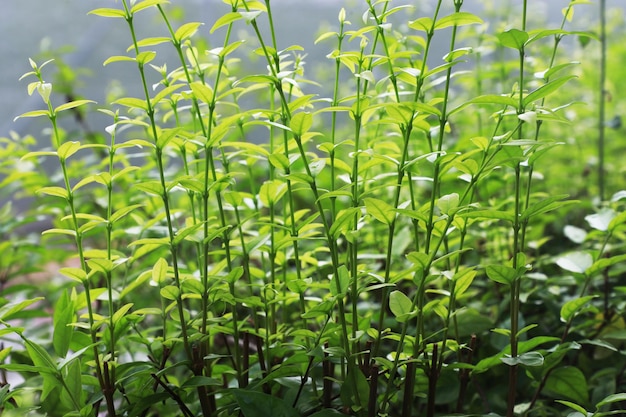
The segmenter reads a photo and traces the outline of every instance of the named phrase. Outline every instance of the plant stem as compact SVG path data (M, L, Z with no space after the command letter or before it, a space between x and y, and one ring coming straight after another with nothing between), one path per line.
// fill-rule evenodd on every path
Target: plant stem
M606 23L606 0L600 0L599 4L600 10L600 32L601 53L600 62L599 93L599 103L598 126L599 130L598 147L598 179L599 197L600 201L604 201L605 197L605 182L604 177L605 167L605 121L606 117L605 113L606 95L606 76L607 54Z

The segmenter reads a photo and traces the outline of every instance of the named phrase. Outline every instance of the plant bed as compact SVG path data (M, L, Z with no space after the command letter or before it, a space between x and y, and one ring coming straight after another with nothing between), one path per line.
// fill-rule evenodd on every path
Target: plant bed
M5 137L2 150L3 188L38 198L32 212L15 215L5 208L3 283L0 336L13 344L0 351L3 375L19 374L25 381L2 382L0 409L6 415L97 416L298 416L601 415L622 413L625 395L623 344L625 192L620 190L616 154L623 146L616 140L597 147L579 135L613 136L620 128L604 122L611 104L592 92L605 77L606 28L612 25L602 20L599 33L577 29L573 13L588 7L580 1L565 2L560 27L534 27L528 2L520 1L521 14L507 27L498 24L498 13L487 6L482 17L463 10L463 0L453 0L454 10L444 16L439 0L431 17L385 0L362 2L363 16L340 10L333 29L317 35L316 44L328 46L326 68L310 75L304 49L276 36L271 2L229 0L211 28L196 22L178 23L164 0L122 1L90 13L128 30L130 47L103 63L135 70L142 96L119 96L101 105L80 97L63 103L47 79L52 63L31 61L27 92L41 96L45 107L19 116L48 118L50 147L30 152L32 141ZM82 117L97 110L111 120L104 132L65 132L62 117ZM11 232L45 215L53 224L34 243ZM21 276L52 261L64 263L41 284L21 280ZM145 17L157 20L162 36L143 37L134 25ZM433 41L442 37L450 43L444 57L433 55ZM48 177L40 164L45 160L58 161L59 175ZM159 62L161 48L173 48L180 62ZM591 154L599 156L599 173L584 172ZM245 26L254 35L245 42L235 34ZM578 103L595 98L600 110ZM254 55L266 68L248 64ZM588 76L599 66L600 79Z

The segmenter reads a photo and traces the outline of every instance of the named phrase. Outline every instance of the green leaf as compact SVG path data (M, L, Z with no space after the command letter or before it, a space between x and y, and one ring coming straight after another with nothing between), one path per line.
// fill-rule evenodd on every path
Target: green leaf
M488 219L497 220L504 220L512 223L514 220L514 214L510 211L501 211L493 209L486 209L484 210L476 210L467 212L460 214L461 217L475 219L481 219L490 220Z
M173 244L178 244L188 237L190 237L188 240L193 240L190 236L192 235L202 228L203 223L196 223L185 227L177 231L175 236L173 240Z
M96 103L95 101L91 100L74 100L76 101L71 101L58 106L54 110L55 113L59 113L59 112L71 109L87 104L92 103Z
M357 220L360 213L360 209L356 207L346 209L342 210L338 213L329 231L329 232L333 238L337 238L343 233L347 232L347 230L353 228Z
M616 264L621 264L622 262L626 262L626 254L619 255L611 256L608 258L601 258L594 262L591 267L586 270L587 275L593 275L604 270L609 267Z
M296 136L301 136L308 132L312 125L313 121L313 117L311 113L307 112L300 112L295 114L294 114L289 124L289 127L293 132Z
M460 297L471 285L474 279L477 274L477 271L472 269L463 269L454 275L453 279L455 283L455 296Z
M53 345L56 355L63 358L68 352L74 329L69 325L75 321L75 313L73 304L67 291L64 291L57 301L54 308L53 319Z
M80 283L84 283L87 278L87 276L86 272L82 269L80 268L66 267L60 269L59 272L60 273L65 276Z
M142 204L134 204L134 205L123 207L113 213L109 219L110 223L114 223L120 220L124 217L126 216L136 209L145 206Z
M144 0L134 4L130 11L131 15L150 7L163 4L169 4L169 0Z
M462 26L474 24L482 24L483 20L477 16L471 13L467 12L457 12L450 15L444 17L438 20L437 21L434 28L436 30L452 26Z
M576 411L582 415L579 417L583 417L588 416L588 413L586 409L579 405L575 403L569 401L563 400L554 400L558 403L560 403ZM572 414L569 414L568 417L572 417Z
M544 389L547 394L560 399L565 399L580 402L587 404L589 401L589 395L587 381L582 371L577 368L570 366L554 369L548 377Z
M134 185L134 187L149 194L161 197L164 195L164 191L162 187L160 182L155 180L156 181L147 181L140 183Z
M284 400L275 396L256 391L239 389L233 389L232 392L241 411L244 417L268 417L268 410L271 410L272 417L299 417L300 413L287 402Z
M570 80L577 77L573 75L556 78L541 86L536 89L523 98L524 107L531 103L538 100L542 99L551 94L555 92L562 86Z
M180 128L171 128L163 129L158 132L158 136L156 141L156 145L158 149L162 149L172 140L179 134L182 129Z
M450 215L454 213L458 207L459 203L459 196L457 193L453 193L441 197L438 199L436 204L443 214Z
M428 17L423 17L410 22L409 23L409 27L412 29L429 33L433 27L433 22L432 18Z
M288 158L284 154L280 153L275 153L277 154L271 154L269 157L269 162L276 168L281 169L286 171L289 167L290 166L290 162Z
M195 81L190 84L190 86L193 94L195 98L207 104L211 104L213 102L214 94L212 88L200 81Z
M584 274L587 269L591 267L593 263L593 259L592 255L586 252L578 251L576 252L571 252L562 256L557 259L556 264L562 268L568 271L577 273Z
M44 116L51 117L50 111L46 110L35 110L33 111L26 112L14 118L14 121L19 119L22 118L30 118Z
M110 273L114 268L113 262L109 259L91 259L87 261L88 266L90 267L92 271L97 271L106 274Z
M626 393L616 393L618 394L613 394L609 395L596 404L596 408L599 410L602 406L618 402L626 401Z
M341 265L338 269L338 275L333 275L330 284L330 291L333 296L344 297L347 293L350 282L350 278L349 273L345 265Z
M76 141L70 141L64 143L60 145L57 151L58 156L60 160L65 160L71 156L81 148L80 143Z
M69 195L67 190L65 188L59 187L44 187L36 191L38 192L36 193L49 195L59 197L67 200Z
M540 215L553 210L564 207L568 205L576 204L579 202L574 200L566 201L561 201L569 196L568 195L557 195L553 196L544 198L537 202L532 204L523 212L521 216L521 220L526 220L534 216Z
M143 47L154 46L162 44L170 41L172 40L168 37L149 37L137 41L137 47L141 48ZM135 48L134 44L128 47L126 51L129 52Z
M126 18L126 14L124 10L119 9L107 8L98 8L88 12L88 14L91 14L104 17L121 18Z
M146 101L138 98L126 97L117 100L113 102L113 104L117 104L123 106L131 108L136 108L145 111L147 110L147 105Z
M0 307L0 320L5 321L10 320L12 315L16 313L20 312L29 306L39 301L44 299L42 296L37 298L29 299L20 301L10 302Z
M28 339L23 338L24 343L29 356L35 366L46 370L47 372L42 372L43 382L42 391L40 401L44 401L58 385L56 367L53 359L44 348Z
M138 53L136 57L136 62L137 62L142 65L145 65L152 61L156 56L156 52L154 51L144 51L139 53Z
M407 320L410 316L412 312L413 307L412 302L402 291L394 290L389 296L389 307L391 311L399 322L403 322Z
M161 285L165 280L167 275L168 265L167 261L163 258L159 258L153 267L151 276L154 283Z
M560 311L560 316L562 321L567 323L576 315L581 308L591 300L598 296L583 296L585 297L576 298L569 301L563 305Z
M269 181L265 181L262 185L259 191L259 198L265 207L269 207L273 205L281 199L287 191L287 183L282 181L276 180Z
M133 306L135 304L131 303L128 303L123 306L117 309L113 315L112 320L113 325L115 326L126 314Z
M223 26L228 25L242 18L241 14L237 12L232 12L228 13L222 14L214 24L210 30L211 35L215 30L216 30Z
M118 62L136 62L136 58L127 56L112 56L108 58L103 62L103 66L106 66L111 63Z
M623 224L626 223L626 211L624 211L614 216L616 217L612 218L607 227L607 231L614 232L616 228L617 228Z
M373 198L365 198L364 202L367 213L369 214L379 221L389 226L392 224L395 218L395 211L393 207L387 203L382 200Z
M527 32L516 29L511 29L498 35L498 39L499 39L503 46L507 47L521 51L528 40L529 36Z
M163 287L160 291L160 295L164 298L169 300L176 301L180 295L180 291L177 287L172 285L170 285Z
M513 268L508 266L502 265L489 265L486 269L487 276L492 280L499 283L507 285L511 285L515 281L518 276L518 272Z
M185 39L192 37L203 23L199 22L190 22L184 24L175 31L174 38L179 44Z

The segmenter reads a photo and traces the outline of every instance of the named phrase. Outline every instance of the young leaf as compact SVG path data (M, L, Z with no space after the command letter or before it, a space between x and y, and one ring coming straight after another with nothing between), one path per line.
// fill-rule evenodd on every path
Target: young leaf
M387 203L382 200L377 199L373 198L365 198L364 202L367 213L374 217L379 221L387 225L391 225L395 218L395 212L393 207Z
M511 29L499 34L498 37L503 46L521 51L527 41L528 41L529 37L527 32L516 29Z
M411 313L413 308L411 300L401 291L395 290L389 296L389 307L391 311L399 322L403 322L407 320Z
M523 101L525 106L535 101L542 99L550 94L555 92L562 86L570 80L577 77L573 75L556 78L546 83L536 89L524 97Z
M174 35L174 39L179 43L188 38L192 37L203 23L199 22L190 22L184 24L176 30Z
M219 17L210 30L211 35L215 30L216 30L223 26L225 26L230 24L242 18L241 14L237 12L229 12L231 13L226 13Z
M518 276L518 272L511 267L503 265L489 265L486 269L486 273L490 279L496 282L507 285L511 285L515 280Z
M311 113L307 112L300 112L293 115L293 116L289 124L289 127L293 132L296 136L301 136L308 132L312 125L313 121L313 117Z
M88 12L88 14L91 14L103 17L122 18L126 18L126 14L124 10L119 9L107 8L98 8Z
M332 295L335 296L343 297L346 295L350 282L350 278L349 273L346 266L343 265L338 268L338 276L333 274L330 284L330 290Z
M270 207L281 199L287 191L287 183L282 181L277 180L273 180L264 182L259 191L259 199L266 207Z
M27 307L43 299L43 297L39 297L37 298L29 299L20 301L10 302L0 307L0 320L5 321L10 320L12 315L22 311Z
M477 16L471 13L467 12L457 12L450 15L444 17L438 20L437 21L434 28L436 30L452 26L462 26L474 24L482 24L483 20Z
M140 11L150 7L162 4L169 4L169 0L144 0L134 4L131 9L130 11L131 15L132 15Z
M90 103L96 103L95 101L91 100L74 100L76 101L71 101L58 106L54 110L55 113L59 113L59 112L71 109Z
M577 314L580 309L592 299L596 298L596 296L583 296L585 297L576 298L569 301L563 305L560 311L560 317L563 322L567 323Z
M457 193L453 193L441 197L438 199L436 204L443 214L449 215L454 213L454 211L458 208L459 202L459 196Z
M214 94L212 88L206 84L199 81L193 81L190 85L192 91L195 98L207 104L211 104L213 102Z
M159 258L153 267L151 276L154 283L161 285L164 281L167 275L168 266L167 261L163 258Z

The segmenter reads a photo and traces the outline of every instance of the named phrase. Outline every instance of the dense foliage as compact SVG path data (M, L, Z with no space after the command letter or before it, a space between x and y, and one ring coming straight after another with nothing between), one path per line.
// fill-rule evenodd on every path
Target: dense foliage
M438 1L428 17L422 10L384 0L360 2L364 15L340 11L333 27L315 36L328 52L325 68L310 72L303 48L276 37L271 1L225 0L212 27L176 21L166 0L123 0L90 13L128 31L129 48L104 63L134 69L142 96L119 95L106 104L73 97L71 71L58 60L57 82L49 82L55 61L30 62L28 93L41 95L44 107L18 117L49 119L49 127L38 140L28 137L1 138L2 194L36 199L32 209L18 214L8 203L0 211L2 297L0 303L1 370L0 409L4 415L97 416L410 416L461 415L598 416L621 413L626 396L624 341L626 194L619 154L624 148L617 96L625 46L611 42L624 34L618 20L584 21L586 13L598 3L576 0L565 2L561 24L539 23L526 0L519 0L513 21L502 20L510 11L485 6L482 17L464 10L462 0ZM103 132L65 130L64 121L97 111L110 119ZM144 18L163 35L145 38L135 24ZM23 231L43 220L49 226L39 237ZM162 48L174 49L179 62L160 62ZM441 38L450 47L442 57L432 44ZM235 35L242 28L251 31L246 43ZM41 151L33 148L48 136L51 144ZM55 176L44 169L53 160ZM264 65L248 65L254 55ZM33 273L44 269L44 283Z

